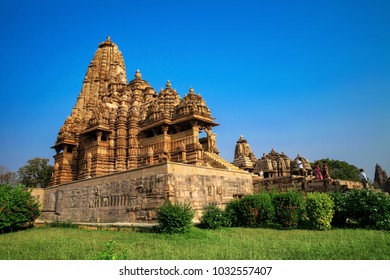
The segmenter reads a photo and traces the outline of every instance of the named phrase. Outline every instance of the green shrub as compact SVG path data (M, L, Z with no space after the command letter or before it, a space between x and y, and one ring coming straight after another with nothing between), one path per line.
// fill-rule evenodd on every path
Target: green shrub
M225 222L226 222L226 226L234 227L238 227L240 226L239 211L240 200L236 199L232 199L234 200L229 201L225 208L224 214L226 219Z
M176 203L172 204L168 199L157 211L157 218L159 225L157 230L161 233L170 233L168 234L183 233L189 231L192 224L192 220L194 216L193 212L190 205L185 203Z
M346 210L348 217L351 221L356 223L360 227L366 227L378 229L390 229L390 197L382 192L374 192L370 190L362 190L358 189L346 192Z
M309 220L310 227L311 229L324 230L330 229L333 216L334 216L334 205L333 198L326 193L322 193L314 192L312 193L308 193L306 199L306 214Z
M275 211L275 219L278 224L284 229L292 229L297 228L304 215L304 201L302 193L293 191L291 191L284 193L277 193L272 195L272 200Z
M224 212L219 208L215 205L211 204L211 205L207 206L203 215L201 219L200 226L201 227L207 229L217 229L227 225L226 218Z
M337 191L335 192L330 192L329 195L333 198L334 204L334 215L332 219L331 225L337 227L345 227L346 225L347 220L348 216L347 209L347 204L346 195L343 193Z
M39 217L40 214L39 205L35 198L31 196L31 191L26 190L23 186L0 185L0 233L14 231L33 225L35 219Z
M271 198L269 193L263 192L263 193L251 195L244 196L239 202L238 208L239 212L239 218L240 226L247 227L258 227L270 223L273 219L275 213Z
M232 226L243 227L257 227L271 223L274 217L275 212L270 194L265 192L259 194L249 195L244 196L241 200L233 200L228 203L225 209L225 215L228 225Z
M93 255L92 258L94 260L121 260L128 259L128 257L126 251L124 250L117 252L116 247L116 241L112 240L109 241L105 243L105 248L98 252Z

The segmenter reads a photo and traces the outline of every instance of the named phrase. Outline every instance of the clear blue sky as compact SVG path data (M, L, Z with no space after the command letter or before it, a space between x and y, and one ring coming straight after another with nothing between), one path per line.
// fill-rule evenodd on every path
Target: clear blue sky
M286 1L210 1L60 1L28 1L2 0L0 4L1 41L0 66L1 121L0 132L0 164L15 171L30 159L36 157L52 158L55 151L49 148L54 144L59 129L75 104L88 66L99 44L109 35L123 53L129 80L139 68L143 76L157 91L169 80L182 97L192 87L203 96L220 126L216 128L218 146L222 156L230 162L233 158L235 143L241 134L247 139L257 157L274 149L293 158L299 153L311 161L323 158L342 160L363 168L372 180L376 162L390 174L390 1Z

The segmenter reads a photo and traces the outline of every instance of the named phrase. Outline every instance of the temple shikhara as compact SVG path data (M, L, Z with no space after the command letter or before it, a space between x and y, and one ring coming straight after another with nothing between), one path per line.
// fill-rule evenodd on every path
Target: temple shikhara
M350 188L360 187L348 182L313 181L311 163L299 154L293 161L283 153L278 153L274 149L260 158L256 157L246 139L241 135L236 143L233 162L229 162L220 157L216 142L216 135L212 129L218 125L203 97L192 88L182 97L174 88L169 80L158 93L143 77L140 71L136 70L131 80L128 79L123 57L116 44L109 38L101 43L88 67L76 104L60 129L54 145L54 168L50 188L32 190L40 201L42 209L41 219L47 221L57 220L79 222L109 223L114 222L147 223L156 221L157 210L166 200L189 203L195 214L194 221L199 220L206 206L213 204L223 207L230 201L255 192L272 189L287 190L293 188L305 191L345 187Z
M82 89L70 116L66 120L60 130L54 147L56 151L53 178L51 184L56 185L73 181L136 168L169 161L192 164L199 166L218 158L218 150L216 144L216 136L211 129L217 125L204 99L191 88L182 99L172 86L169 80L159 93L142 78L141 72L137 70L132 80L128 83L123 56L117 46L108 38L100 44L89 66L83 82ZM200 131L206 132L207 137L199 139Z

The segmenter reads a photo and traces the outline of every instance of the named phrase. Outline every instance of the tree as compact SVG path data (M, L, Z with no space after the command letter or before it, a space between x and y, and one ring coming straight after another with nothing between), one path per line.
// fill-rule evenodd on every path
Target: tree
M37 187L44 188L48 187L49 183L50 183L51 177L53 171L53 167L48 164L49 159L41 158L34 158L29 160L25 166L19 168L18 173L21 184L25 185L25 186L30 188Z
M0 166L0 184L3 184L16 185L18 182L17 174L15 172L11 171L8 170L5 166L1 165Z
M354 181L360 181L359 174L359 169L355 166L348 163L344 161L335 160L327 158L328 159L322 159L315 161L312 165L314 166L317 162L321 167L325 161L328 165L328 168L330 176L333 179L349 180Z
M26 190L24 186L13 186L6 184L0 184L0 233L15 231L33 225L35 219L36 219L40 216L39 204L36 199L36 198L31 195L31 191Z

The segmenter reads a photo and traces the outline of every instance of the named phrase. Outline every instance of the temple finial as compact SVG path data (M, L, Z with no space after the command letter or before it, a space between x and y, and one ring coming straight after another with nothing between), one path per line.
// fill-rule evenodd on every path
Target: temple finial
M166 84L166 88L171 88L171 82L168 80Z
M135 74L135 78L141 78L142 77L141 73L139 69L137 69Z

